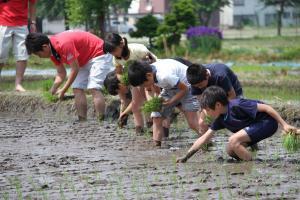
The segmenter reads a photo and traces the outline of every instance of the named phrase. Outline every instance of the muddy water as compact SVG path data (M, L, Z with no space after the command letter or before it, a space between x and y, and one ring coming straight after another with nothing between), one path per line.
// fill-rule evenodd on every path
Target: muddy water
M183 155L196 137L192 132L188 131L185 125L178 123L173 126L169 140L164 142L162 150L151 147L150 136L135 136L132 125L123 130L119 130L114 122L105 122L101 124L93 120L79 124L67 119L42 118L0 113L0 199L140 199L300 199L300 153L289 154L282 148L279 133L258 145L260 149L255 157L255 161L238 163L226 156L224 144L228 136L228 132L219 132L214 140L214 146L205 152L199 152L185 164L175 164L176 156Z

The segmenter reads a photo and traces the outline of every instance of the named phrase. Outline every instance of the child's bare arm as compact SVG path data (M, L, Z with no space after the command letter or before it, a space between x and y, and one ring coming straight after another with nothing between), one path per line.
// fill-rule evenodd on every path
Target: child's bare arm
M294 131L292 132L297 132L297 131L296 127L292 126L285 122L276 110L270 106L265 104L262 104L258 103L257 106L257 110L260 112L265 112L275 119L282 127L285 132Z
M176 162L178 163L180 162L184 163L185 162L191 157L200 149L202 145L208 143L212 137L214 132L213 130L209 129L208 129L205 134L204 134L199 138L195 141L191 148L189 149L187 154L184 157L178 158Z
M123 66L119 64L118 63L115 67L115 70L117 74L122 74L123 72Z

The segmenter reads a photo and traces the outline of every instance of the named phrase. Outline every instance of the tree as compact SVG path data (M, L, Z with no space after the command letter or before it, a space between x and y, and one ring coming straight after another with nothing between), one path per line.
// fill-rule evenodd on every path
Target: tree
M300 4L300 0L261 0L265 5L266 6L274 6L279 9L277 9L277 35L280 36L281 36L282 20L282 16L284 12L285 7L294 6L297 4L299 5Z
M159 20L158 22L157 18L150 14L149 14L144 17L140 18L135 25L137 29L137 31L130 33L130 36L133 37L144 37L144 36L149 38L149 43L150 47L154 47L153 46L152 38L157 36L157 29L159 25Z
M193 1L195 4L198 16L200 23L200 25L209 26L209 23L211 19L213 12L217 11L221 11L221 8L225 6L230 5L230 0L193 0Z
M163 24L161 24L158 28L158 33L166 36L168 46L172 45L173 44L178 45L180 41L181 35L183 33L187 30L186 29L192 26L195 26L196 22L195 7L192 0L178 0L173 4L170 13L166 15Z
M193 6L194 6L199 19L200 25L208 26L211 19L212 15L215 11L221 11L224 6L230 5L231 0L192 0L193 2ZM174 4L178 2L180 0L171 0L171 4Z
M92 30L96 32L100 31L100 36L104 38L105 32L105 23L109 18L109 8L112 6L118 6L127 10L131 2L131 0L125 0L127 1L121 0L66 0L67 2L67 12L69 19L70 23L76 25L80 25L85 24L86 28Z
M50 20L60 19L64 19L65 21L65 29L68 30L69 28L68 20L65 8L66 0L55 0L51 1L47 0L39 0L37 3L37 16L40 18L46 18Z

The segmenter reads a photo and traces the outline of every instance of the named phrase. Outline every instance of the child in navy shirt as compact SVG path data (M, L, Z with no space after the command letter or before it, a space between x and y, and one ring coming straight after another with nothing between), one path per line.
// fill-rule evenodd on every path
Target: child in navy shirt
M197 64L192 64L188 66L187 73L187 78L188 82L192 85L192 95L196 95L200 97L200 96L207 87L212 86L218 86L224 89L228 97L228 99L241 98L243 97L243 93L241 85L237 77L231 69L224 64L218 63L211 64L203 64L205 65ZM206 132L208 130L208 126L205 122L205 113L201 112L200 116L199 121L200 128L202 132Z
M256 100L242 99L238 99L228 100L226 93L222 88L215 86L211 86L204 91L201 97L200 103L202 108L206 110L207 114L215 119L211 126L204 135L197 139L193 145L189 150L186 156L178 159L177 162L185 162L194 154L199 150L202 145L210 141L215 131L226 128L227 129L234 133L229 139L227 146L227 153L232 157L239 159L248 161L252 159L251 153L246 148L247 146L255 144L262 140L272 136L276 131L278 127L278 123L280 124L285 132L296 131L296 128L286 123L272 107Z

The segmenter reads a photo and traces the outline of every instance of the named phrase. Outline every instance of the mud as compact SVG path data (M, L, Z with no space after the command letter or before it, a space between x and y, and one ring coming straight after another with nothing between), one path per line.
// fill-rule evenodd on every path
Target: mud
M170 128L170 138L163 142L163 147L159 149L152 147L151 138L149 133L143 136L135 136L131 117L126 129L119 129L114 121L105 121L101 123L91 119L83 123L74 123L72 117L59 118L44 115L40 117L36 115L0 112L0 199L159 199L300 199L300 153L289 154L282 148L281 139L279 133L259 144L259 150L253 162L237 162L226 155L225 146L229 133L225 131L218 132L214 140L214 145L207 151L200 151L185 164L175 164L176 157L183 156L196 137L196 134L188 130L184 121L180 120Z

